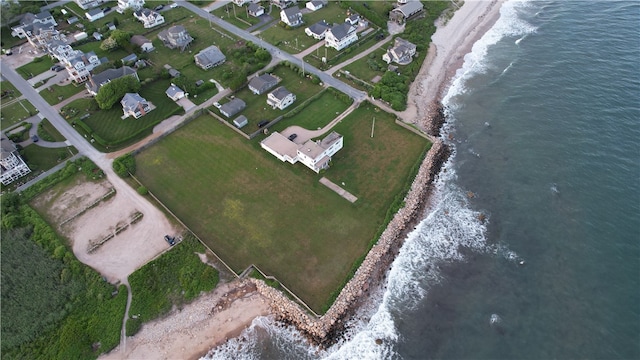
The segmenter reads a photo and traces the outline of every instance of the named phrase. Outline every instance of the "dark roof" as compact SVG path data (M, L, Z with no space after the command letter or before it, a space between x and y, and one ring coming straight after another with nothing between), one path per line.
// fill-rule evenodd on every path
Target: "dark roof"
M299 21L301 17L301 13L297 5L289 8L282 10L285 14L289 21L290 22L294 23Z
M109 69L105 70L98 74L91 76L90 80L87 85L89 86L90 90L96 93L103 84L107 82L127 75L131 75L136 73L136 70L128 66L124 66L117 69Z
M330 28L330 25L323 20L322 20L318 22L308 27L308 28L312 33L320 35L321 34L329 28Z
M249 12L254 13L262 9L264 10L264 7L260 5L255 3L251 3L250 5L249 3L248 10Z
M276 85L278 80L274 77L269 74L264 74L257 77L252 78L249 83L249 87L255 89L260 93L262 93Z
M216 64L226 60L225 55L221 52L219 48L213 45L204 49L197 54L196 53L195 57L201 65Z
M142 35L133 35L130 40L130 42L136 45L141 46L145 44L146 43L151 43L151 41L144 36Z
M339 24L335 24L330 30L332 33L336 38L336 39L340 40L344 38L350 33L349 30L354 26L346 22L345 23Z
M220 109L221 113L223 113L225 116L230 117L236 114L241 111L246 107L246 103L242 100L238 98L235 98L229 102L222 105Z
M281 86L271 92L272 95L279 100L282 100L287 96L292 93L285 88L284 86Z
M408 17L423 9L423 4L419 1L411 1L391 11L396 12L401 12L404 17Z
M100 13L103 13L103 10L99 8L94 8L96 9L92 9L86 12L88 15L92 16L96 15Z

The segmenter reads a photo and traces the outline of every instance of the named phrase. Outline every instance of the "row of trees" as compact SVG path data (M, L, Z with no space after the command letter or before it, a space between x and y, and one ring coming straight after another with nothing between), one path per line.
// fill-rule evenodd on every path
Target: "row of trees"
M102 86L95 97L95 99L101 109L106 110L110 109L114 104L122 99L126 93L137 92L140 90L141 86L140 82L135 77L129 76L124 76L120 78L115 79Z

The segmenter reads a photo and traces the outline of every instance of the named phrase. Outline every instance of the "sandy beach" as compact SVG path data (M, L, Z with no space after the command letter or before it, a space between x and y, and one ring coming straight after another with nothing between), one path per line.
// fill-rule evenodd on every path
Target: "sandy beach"
M228 339L239 335L243 329L247 328L255 317L270 314L271 308L267 299L241 281L236 281L219 286L214 292L204 295L180 310L174 310L164 318L156 320L144 325L140 332L109 353L99 359L194 359L203 356L212 348L223 343ZM430 107L442 97L457 69L461 67L465 56L471 49L473 45L498 19L502 0L491 1L465 1L463 6L455 12L454 16L445 23L439 24L428 53L418 76L412 85L409 94L408 109L401 114L406 122L415 123L422 127L429 117ZM244 293L236 289L245 289Z

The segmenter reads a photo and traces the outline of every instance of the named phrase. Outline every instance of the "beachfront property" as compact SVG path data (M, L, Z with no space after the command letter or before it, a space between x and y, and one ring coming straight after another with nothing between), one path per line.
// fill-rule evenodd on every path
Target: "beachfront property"
M130 8L134 11L136 11L142 9L146 1L142 0L118 0L118 5L116 11L120 13L122 13L126 10Z
M326 21L322 20L310 26L305 29L305 33L309 36L313 37L317 40L321 40L325 38L326 34L326 33L330 28L330 26Z
M137 10L133 13L134 17L143 23L143 28L151 28L159 25L165 23L165 18L159 13L151 9L143 8L144 9Z
M234 98L234 99L224 104L220 107L220 113L224 115L225 117L229 118L237 114L246 108L246 104L243 100L238 98Z
M317 173L321 170L328 168L333 155L343 148L343 136L333 131L323 139L314 141L311 139L302 144L297 144L285 136L275 131L271 135L260 142L262 148L283 162L287 162L294 164L299 161L312 170Z
M281 10L280 15L281 21L287 25L293 27L299 26L303 24L302 14L297 6L292 7Z
M175 84L171 83L170 87L165 91L165 93L168 97L174 101L176 101L185 97L186 93L182 89L175 85Z
M356 27L347 22L340 24L334 24L334 26L326 32L325 39L325 47L331 47L339 51L347 47L358 40L357 32L356 31Z
M306 6L306 8L313 12L314 11L316 11L326 6L328 2L329 1L323 0L315 0L311 1L308 1L305 6Z
M405 22L410 18L419 14L423 11L424 5L419 1L410 1L394 9L389 12L389 16L390 20L401 24Z
M149 102L137 93L126 93L122 99L121 104L123 108L124 118L132 116L136 119L140 118L153 109L150 102Z
M58 25L57 23L49 11L44 11L38 14L26 13L20 21L20 24L11 28L11 36L21 38L32 36L36 29L52 28Z
M91 22L92 22L104 17L105 15L103 10L99 8L95 8L90 10L86 12L85 13L86 18Z
M158 34L158 38L162 41L165 46L171 49L179 49L182 53L188 45L194 40L187 31L182 25L177 25L162 31Z
M262 75L254 77L249 81L248 87L254 94L259 95L263 94L277 85L278 79L273 76L269 74L262 74Z
M249 15L253 17L258 17L264 14L265 13L265 9L264 7L260 5L255 3L250 3L247 9Z
M153 46L152 41L146 38L145 36L141 35L133 35L130 40L131 44L132 44L139 47L142 52L150 52L154 50L155 49Z
M213 45L202 50L197 54L194 57L196 65L203 69L203 70L207 70L211 68L223 64L227 58L225 56L217 46Z
M388 49L386 53L382 55L382 60L389 64L392 62L394 62L400 65L406 65L410 63L413 59L413 57L416 53L416 45L408 41L401 38L396 38L394 42L394 46Z
M267 104L274 109L278 109L283 110L292 104L296 99L296 95L287 90L284 86L280 86L271 92L267 96Z
M136 70L128 66L124 66L116 69L107 69L97 74L90 75L88 81L85 85L86 89L91 95L96 96L100 88L105 84L113 80L126 76L130 76L135 77L139 82L139 78L137 74Z
M31 172L28 166L21 157L15 145L4 133L0 133L0 182L4 185L8 185L21 177L26 175Z

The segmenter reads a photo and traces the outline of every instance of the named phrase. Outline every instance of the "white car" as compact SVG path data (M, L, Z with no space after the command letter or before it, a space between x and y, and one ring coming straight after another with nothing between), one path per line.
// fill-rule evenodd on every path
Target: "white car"
M170 5L170 8L177 8L178 6L178 4L176 3L174 3Z
M221 108L221 104L218 102L214 102L213 104L216 108L220 109Z

